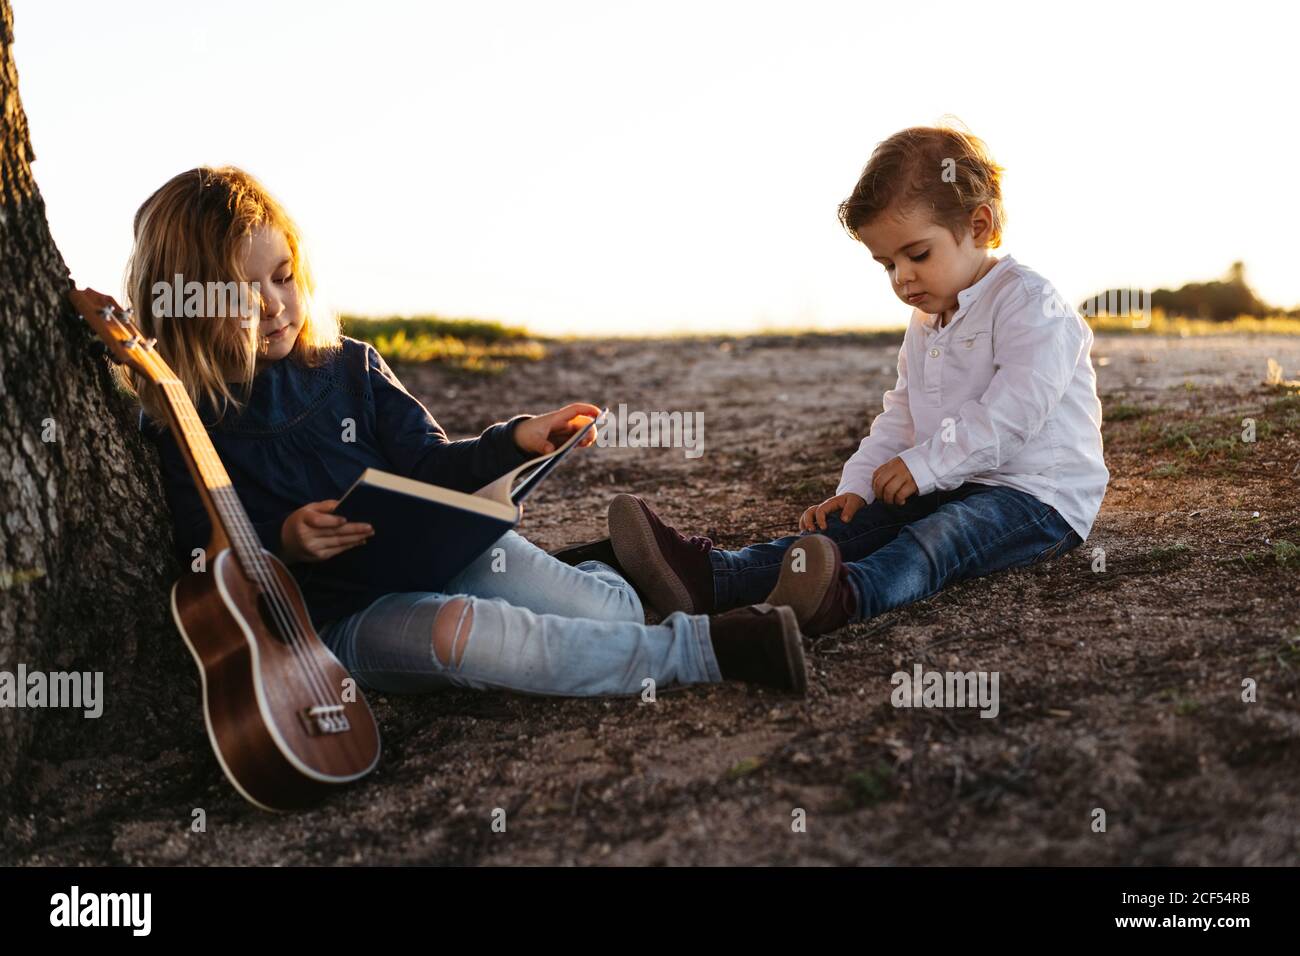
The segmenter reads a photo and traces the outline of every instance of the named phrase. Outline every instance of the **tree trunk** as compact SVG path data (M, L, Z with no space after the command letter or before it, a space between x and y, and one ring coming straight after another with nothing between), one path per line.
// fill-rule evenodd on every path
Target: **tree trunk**
M51 236L31 169L33 157L12 54L13 18L9 0L0 0L0 339L0 647L0 672L94 672L103 672L102 716L88 719L82 710L0 706L0 803L16 807L29 794L36 763L110 753L141 760L178 741L204 746L197 681L192 665L169 618L168 589L177 572L171 553L171 532L153 451L138 433L133 400L115 387L105 359L91 350L94 335L74 314L65 297L71 286L70 274ZM24 842L23 822L0 808L0 843Z

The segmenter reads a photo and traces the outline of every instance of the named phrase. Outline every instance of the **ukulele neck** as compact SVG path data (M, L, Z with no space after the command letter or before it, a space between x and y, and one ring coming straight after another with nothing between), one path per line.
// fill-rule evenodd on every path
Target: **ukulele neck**
M188 394L179 380L171 378L157 381L175 436L211 521L212 536L207 557L209 561L225 547L232 548L247 573L253 578L264 563L260 539L237 496L230 479Z

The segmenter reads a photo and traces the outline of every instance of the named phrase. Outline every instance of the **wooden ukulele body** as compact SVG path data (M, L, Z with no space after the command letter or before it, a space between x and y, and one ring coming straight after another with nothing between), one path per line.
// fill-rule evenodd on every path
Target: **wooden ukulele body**
M279 559L263 550L266 562L279 581L290 606L273 614L256 582L247 577L231 548L215 550L204 572L188 572L173 586L171 604L173 618L200 671L206 729L221 768L242 796L265 810L291 810L311 806L337 787L366 775L377 763L380 752L379 729L362 693L353 686L351 676L315 633L295 578ZM282 639L284 611L293 614L294 642Z

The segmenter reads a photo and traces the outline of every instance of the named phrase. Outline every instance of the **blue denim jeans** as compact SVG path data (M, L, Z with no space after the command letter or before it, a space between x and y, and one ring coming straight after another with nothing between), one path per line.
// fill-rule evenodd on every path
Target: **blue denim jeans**
M642 604L634 588L606 564L592 560L573 567L555 558L510 530L447 585L446 592L390 593L357 613L328 623L319 636L363 687L383 692L420 693L453 686L567 696L631 695L642 692L647 677L658 686L721 681L706 617L674 613L657 626L646 625ZM434 624L443 610L452 615L457 639L445 661L434 651Z
M1056 510L1024 492L1006 487L967 482L955 489L910 497L901 507L876 500L858 510L847 524L836 514L827 516L827 530L806 533L822 533L837 542L858 600L858 621L933 595L954 582L1051 559L1081 544L1082 540ZM792 535L737 551L712 550L715 596L718 611L765 601L777 582L786 550L803 535Z

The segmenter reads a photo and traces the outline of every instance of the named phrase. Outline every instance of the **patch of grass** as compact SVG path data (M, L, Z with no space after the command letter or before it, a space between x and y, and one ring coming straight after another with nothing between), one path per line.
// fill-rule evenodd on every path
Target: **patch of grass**
M1153 441L1154 450L1173 450L1181 458L1194 461L1224 457L1234 460L1241 460L1247 454L1246 443L1241 441L1240 418L1224 416L1177 421L1163 424ZM1258 423L1256 435L1257 441L1268 436L1270 430Z
M1260 572L1269 567L1300 568L1300 546L1286 540L1273 541L1272 550L1256 550L1234 556L1218 563L1222 566L1238 563L1248 571Z
M800 479L787 487L789 495L800 500L810 500L817 495L825 492L826 483L824 474Z
M1163 463L1154 467L1149 473L1152 478L1175 478L1182 477L1185 473L1185 469L1183 465L1179 463Z
M1154 310L1147 325L1147 318L1136 316L1100 316L1088 319L1088 323L1095 332L1190 336L1258 334L1276 334L1291 335L1300 334L1300 318L1283 315L1266 317L1240 316L1230 321L1217 321L1166 316L1161 310Z
M1258 649L1254 660L1256 664L1263 664L1274 661L1287 671L1300 669L1300 633L1283 637L1275 647Z
M845 780L849 798L854 807L861 808L872 806L889 799L893 792L893 769L884 763L880 762L864 770L852 774Z
M1153 697L1159 702L1171 705L1173 712L1179 716L1187 716L1197 713L1201 707L1200 702L1193 698L1185 695L1179 688L1171 687L1166 687L1157 692Z
M1300 431L1300 391L1286 388L1282 386L1271 386L1273 394L1277 396L1267 403L1259 426L1268 426L1270 433L1273 428L1283 431Z
M1150 550L1146 556L1148 562L1157 566L1170 566L1182 563L1192 555L1192 549L1183 543L1176 543L1166 547L1157 547Z
M728 780L738 779L754 772L762 766L761 761L756 758L744 758L728 769L726 776Z
M1300 633L1283 639L1275 653L1276 658L1287 668L1300 667Z
M1125 421L1140 418L1158 410L1159 406L1149 409L1136 405L1125 403L1120 403L1104 408L1103 421Z
M343 333L370 343L390 362L436 362L470 373L497 374L514 361L535 361L545 357L546 351L542 343L532 338L525 329L488 321L465 319L447 319L426 316L411 318L368 319L355 317L343 317Z
M506 325L497 321L470 319L447 319L435 316L371 318L346 315L341 317L342 330L346 334L373 343L376 337L391 336L401 331L411 338L426 336L434 338L451 337L487 343L526 340L534 338L524 327Z

